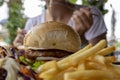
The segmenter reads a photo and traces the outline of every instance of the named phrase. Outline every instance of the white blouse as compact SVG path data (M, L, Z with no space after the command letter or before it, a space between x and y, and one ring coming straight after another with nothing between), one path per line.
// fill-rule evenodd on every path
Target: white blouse
M102 13L95 7L91 6L90 5L91 11L92 13L96 15L93 15L93 24L90 29L86 32L85 31L85 36L86 40L90 40L102 34L107 32L107 30L103 17ZM27 32L33 27L36 25L41 24L39 23L44 23L45 21L45 11L44 9L41 15L40 13L40 15L33 18L28 19L27 24L26 22L25 28L26 32ZM68 25L73 26L73 24L72 20L69 20Z

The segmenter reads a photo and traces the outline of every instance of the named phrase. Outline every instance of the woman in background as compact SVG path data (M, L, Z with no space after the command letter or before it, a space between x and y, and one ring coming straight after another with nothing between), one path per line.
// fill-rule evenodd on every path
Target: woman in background
M43 23L47 21L53 21L62 22L69 25L70 26L77 32L78 32L81 38L82 44L81 48L82 47L83 47L89 43L92 43L94 45L100 41L100 40L105 39L106 39L106 36L107 30L106 26L104 22L103 16L100 11L96 8L92 6L88 6L76 5L69 3L68 0L45 0L46 4L45 8L42 13L42 14L39 15L33 18L28 19L27 23L26 21L26 25L24 29L25 30L20 31L15 39L13 43L15 47L22 45L23 43L23 39L25 35L30 29L36 25L41 24L39 23Z

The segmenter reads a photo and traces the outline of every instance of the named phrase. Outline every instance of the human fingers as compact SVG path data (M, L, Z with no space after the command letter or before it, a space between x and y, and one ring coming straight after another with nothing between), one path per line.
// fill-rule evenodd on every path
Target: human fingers
M18 43L23 44L23 40L25 35L21 34L18 34L13 42L14 46L15 45Z
M93 24L93 20L92 15L93 15L95 14L92 14L91 10L89 10L91 9L87 7L85 8L80 8L80 12L82 12L87 16L87 20L88 19L90 24L92 25Z
M22 30L18 30L18 34L24 34L22 35L26 34L26 32L23 28Z
M23 41L24 35L19 35L19 37L18 35L16 39L17 41L18 42L22 43Z
M91 28L90 27L90 23L89 18L84 12L80 11L77 11L73 14L76 15L79 20L79 23L81 21L83 25L84 23L84 27L87 29Z
M85 12L78 10L73 13L74 24L75 22L80 25L81 25L81 29L84 31L88 30L90 28L91 24L89 20L89 18L85 13ZM75 27L76 27L76 26L75 25ZM79 25L79 27L80 27L80 26Z
M72 19L73 21L73 29L79 33L80 34L82 34L84 31L85 33L86 27L83 26L85 26L80 19L78 19L76 15L73 15Z

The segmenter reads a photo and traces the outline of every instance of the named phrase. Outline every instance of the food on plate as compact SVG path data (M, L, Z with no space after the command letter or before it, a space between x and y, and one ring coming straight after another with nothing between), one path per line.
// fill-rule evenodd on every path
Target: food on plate
M29 66L30 66L31 69L35 71L35 73L38 73L40 69L40 65L41 65L48 61L54 60L56 61L61 59L67 57L67 56L72 54L79 50L81 45L81 41L79 36L78 33L77 33L69 26L63 23L59 22L49 21L51 22L46 22L38 25L34 27L26 34L23 42L23 46L18 47L19 52L23 53L19 58L20 62L21 62L26 65ZM50 66L52 66L51 64Z
M5 58L0 58L0 80L32 80L34 79L30 77L30 76L22 74L22 72L20 70L20 65L15 59L8 57L3 57Z
M47 62L41 66L41 71L38 76L44 80L119 80L120 78L120 66L115 65L112 63L117 61L116 60L114 56L105 56L103 55L109 54L115 50L115 46L109 46L105 48L106 44L106 40L102 40L99 42L94 46L93 46L90 44L89 44L85 47L82 49L78 51L73 54L69 55L69 56L62 59L58 61L51 61ZM52 66L49 66L50 65Z
M0 46L0 57L5 57L6 55L6 49L4 47Z
M51 21L52 22L48 22L38 25L31 29L31 31L25 36L23 45L28 49L28 52L26 52L26 56L29 58L34 58L32 59L36 58L35 59L37 58L43 60L49 60L53 59L62 58L67 56L79 50L80 49L80 45L81 43L79 35L70 27L67 25L63 23Z
M23 66L24 65L19 64L19 62L15 56L12 52L11 49L13 47L7 46L0 46L0 73L1 77L0 75L0 80L34 80L34 76L33 78L34 75L30 75L34 73L35 72L29 72L31 71ZM25 72L25 69L27 73L28 71L28 74L23 73ZM24 67L24 71L23 68L22 67Z
M5 79L7 76L7 72L4 68L0 68L0 73L1 77L0 75L0 80L5 80Z

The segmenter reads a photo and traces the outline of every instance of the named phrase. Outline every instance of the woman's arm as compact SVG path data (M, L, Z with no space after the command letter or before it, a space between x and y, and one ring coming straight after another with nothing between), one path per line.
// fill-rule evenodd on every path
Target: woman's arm
M93 45L97 44L100 40L105 39L106 41L106 33L104 33L88 41L91 43L93 44L91 45Z

